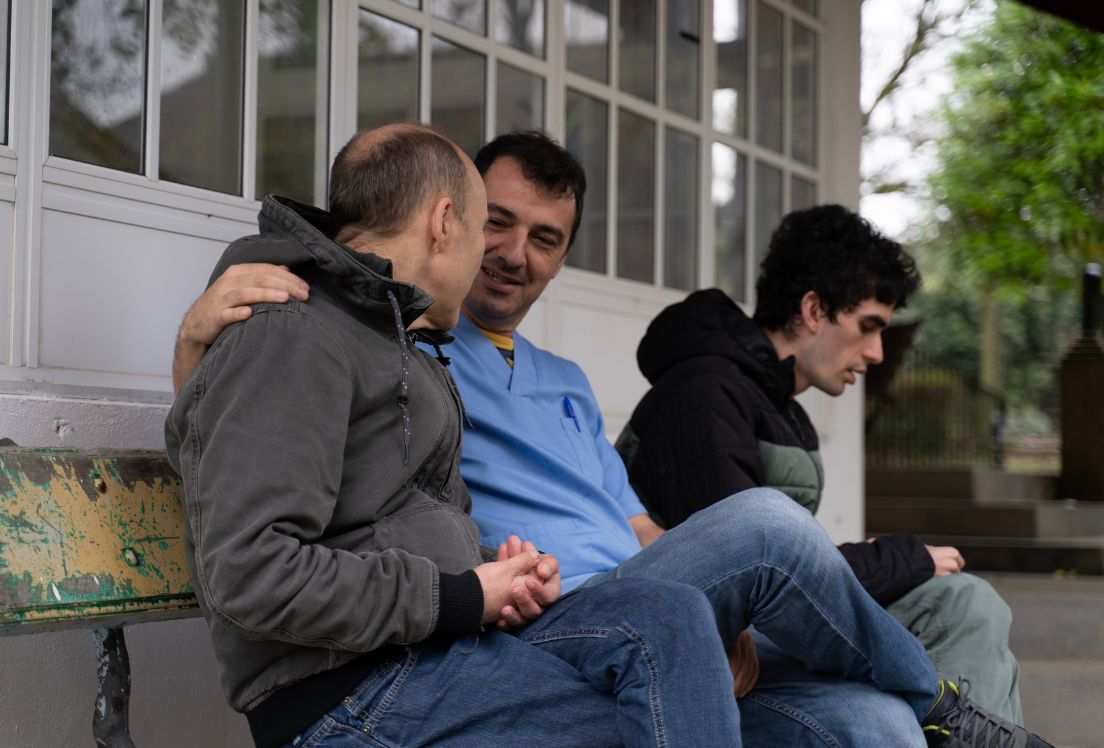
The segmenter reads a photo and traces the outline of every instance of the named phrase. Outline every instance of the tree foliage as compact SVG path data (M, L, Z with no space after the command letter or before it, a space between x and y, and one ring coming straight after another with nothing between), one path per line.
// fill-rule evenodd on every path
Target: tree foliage
M942 113L946 128L937 148L938 167L930 178L936 209L938 246L951 254L959 271L975 271L986 290L1023 290L1042 284L1069 288L1081 262L1104 260L1104 36L1005 0L998 0L992 21L952 59L955 90Z

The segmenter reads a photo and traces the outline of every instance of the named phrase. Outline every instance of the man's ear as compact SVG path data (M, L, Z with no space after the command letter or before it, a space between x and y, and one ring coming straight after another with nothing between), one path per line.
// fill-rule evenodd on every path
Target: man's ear
M800 320L802 325L812 333L816 333L827 318L827 314L817 292L809 290L805 294L801 299L800 310Z
M435 247L442 245L452 238L458 228L455 206L449 196L445 195L438 198L431 204L430 223L430 233Z

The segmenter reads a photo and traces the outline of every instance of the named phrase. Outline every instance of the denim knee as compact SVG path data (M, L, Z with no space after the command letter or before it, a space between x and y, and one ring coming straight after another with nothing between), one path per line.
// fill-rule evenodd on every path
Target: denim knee
M821 533L819 525L809 512L787 495L775 489L761 487L744 490L723 500L709 509L708 523L722 531L735 526L742 529L762 532L771 540L795 535L801 536L811 532Z

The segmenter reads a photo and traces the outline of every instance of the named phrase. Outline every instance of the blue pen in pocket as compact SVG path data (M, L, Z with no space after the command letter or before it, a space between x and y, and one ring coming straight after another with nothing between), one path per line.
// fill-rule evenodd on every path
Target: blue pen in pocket
M572 403L568 396L564 396L563 399L564 410L567 417L571 418L575 425L578 432L581 433L581 428Z

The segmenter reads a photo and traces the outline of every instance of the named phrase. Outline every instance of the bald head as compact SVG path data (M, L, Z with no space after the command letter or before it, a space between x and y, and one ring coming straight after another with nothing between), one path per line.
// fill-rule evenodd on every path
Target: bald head
M393 237L402 232L426 201L447 194L452 200L459 218L466 221L470 186L470 177L465 157L451 141L431 128L415 124L396 124L354 135L338 154L332 166L330 180L330 211L342 225L379 238Z

